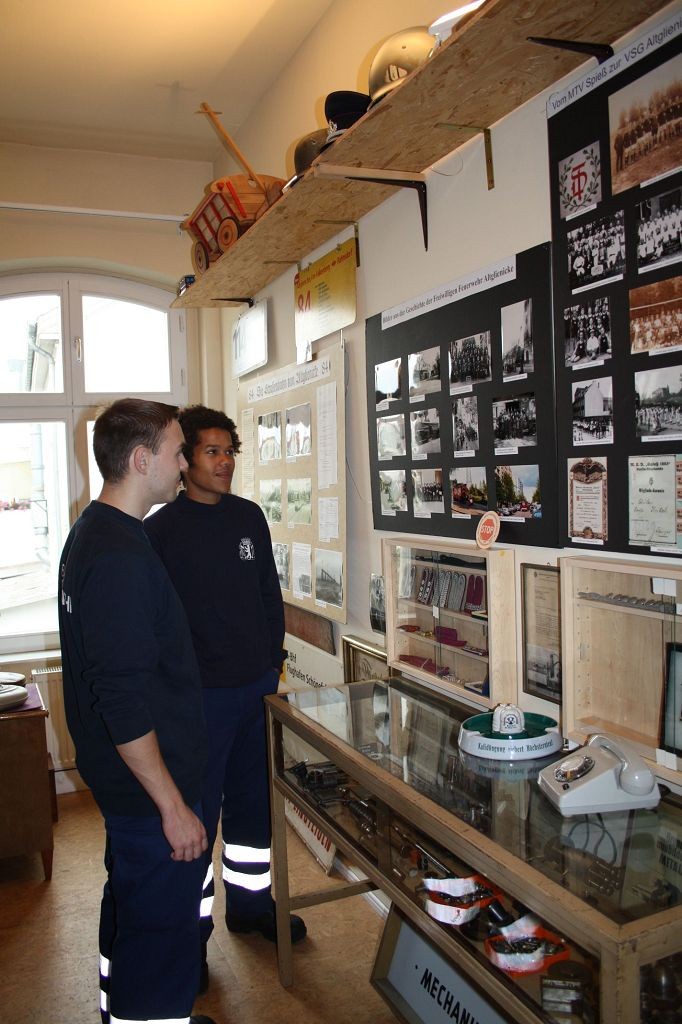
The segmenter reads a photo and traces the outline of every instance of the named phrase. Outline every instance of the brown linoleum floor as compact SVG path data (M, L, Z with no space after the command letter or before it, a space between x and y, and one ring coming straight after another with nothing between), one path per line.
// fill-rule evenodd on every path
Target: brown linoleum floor
M40 855L0 860L0 1024L97 1024L99 1018L97 933L100 895L103 882L103 825L89 793L73 793L59 797L60 817L54 828L55 845L53 879L45 883ZM196 1001L195 1012L212 1016L218 1024L300 1024L393 1024L394 1015L368 982L384 919L359 895L302 911L309 936L294 948L294 986L286 991L279 984L274 946L259 936L233 936L224 929L222 886L218 886L215 907L216 928L209 944L210 989ZM288 848L292 892L315 890L340 884L340 877L327 877L296 835L289 833Z

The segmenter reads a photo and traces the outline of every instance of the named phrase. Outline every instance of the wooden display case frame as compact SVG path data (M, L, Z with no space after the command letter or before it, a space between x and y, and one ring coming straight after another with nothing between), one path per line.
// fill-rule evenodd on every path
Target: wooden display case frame
M562 724L564 736L582 745L590 733L607 732L630 742L651 764L652 769L663 780L679 785L682 781L682 759L661 750L661 723L665 694L666 642L682 639L682 617L679 613L682 600L682 566L625 559L567 556L560 558L563 662L562 670L563 686ZM647 608L644 603L658 599L651 584L655 577L669 582L669 600L676 613ZM591 593L594 597L580 597L581 593Z
M382 556L386 595L386 636L388 664L400 673L478 707L490 708L502 702L516 702L518 689L518 666L516 654L517 615L515 597L515 554L512 548L481 549L472 544L421 540L411 537L382 539ZM456 626L457 622L470 629L486 626L488 649L487 658L477 658L484 669L487 664L488 696L419 667L400 660L400 654L408 648L410 634L402 635L398 628L400 604L416 604L399 596L392 568L396 548L406 548L464 559L480 559L485 562L487 620L474 620L471 615L427 604L419 606L422 613L432 609L434 624L445 620ZM421 636L416 641L425 649L449 645ZM444 565L444 568L460 568L466 573L482 574L480 569ZM453 648L455 657L470 658L476 657Z
M272 857L279 941L277 949L280 983L287 988L293 984L293 959L289 923L289 913L379 888L457 968L474 985L518 1024L545 1024L549 1014L538 1006L531 1007L509 980L465 946L454 930L441 926L397 884L389 862L372 860L359 843L319 812L319 808L304 791L292 785L284 775L283 729L290 731L355 780L377 801L377 820L387 820L391 811L464 861L541 918L548 926L599 961L599 1024L640 1024L640 968L682 951L682 907L658 911L646 918L620 925L495 842L385 770L278 695L265 698L271 775L270 781L273 836ZM290 895L284 810L286 799L302 810L366 876L364 880L314 892Z

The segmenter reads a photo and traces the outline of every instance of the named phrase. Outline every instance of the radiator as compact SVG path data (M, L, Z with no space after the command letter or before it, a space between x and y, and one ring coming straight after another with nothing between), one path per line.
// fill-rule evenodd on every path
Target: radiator
M75 749L66 725L62 683L62 667L60 663L31 669L30 674L31 681L38 684L45 707L49 713L46 723L47 746L52 758L55 771L67 771L75 768Z

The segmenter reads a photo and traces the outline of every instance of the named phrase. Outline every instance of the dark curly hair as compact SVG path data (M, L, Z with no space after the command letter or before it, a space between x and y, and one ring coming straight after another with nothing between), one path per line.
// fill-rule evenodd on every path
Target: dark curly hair
M189 465L192 464L194 451L199 441L199 433L203 430L215 428L227 431L230 433L235 454L239 453L241 445L234 421L222 411L211 409L201 405L185 407L180 412L178 418L185 437L185 443L183 453Z

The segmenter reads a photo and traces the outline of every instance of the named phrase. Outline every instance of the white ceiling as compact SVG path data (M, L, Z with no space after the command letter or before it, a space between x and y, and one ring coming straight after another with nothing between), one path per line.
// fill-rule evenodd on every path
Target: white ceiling
M206 118L194 114L203 100L221 112L221 124L234 135L260 97L267 91L333 0L114 0L3 0L0 24L0 141L212 161L222 148Z

